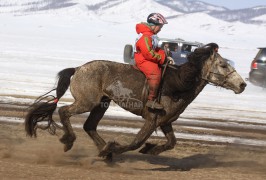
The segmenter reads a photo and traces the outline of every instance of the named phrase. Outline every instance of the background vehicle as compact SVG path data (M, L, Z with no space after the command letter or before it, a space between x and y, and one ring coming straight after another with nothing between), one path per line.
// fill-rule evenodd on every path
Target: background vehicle
M235 62L232 60L226 59L228 58L222 58L227 61L227 63L231 65L233 67L235 67Z
M187 55L192 52L197 48L203 46L203 44L199 42L194 42L186 41L182 39L174 39L160 38L159 41L159 45L162 49L165 45L167 45L171 53L171 56L174 60L176 65L181 65L187 62ZM134 64L134 56L133 47L131 44L127 44L124 48L124 62L127 63ZM227 62L228 63L234 67L235 65L233 61L228 59L224 58Z
M203 46L203 44L198 42L192 42L186 41L182 39L171 39L162 38L159 42L159 46L163 48L166 44L168 46L171 53L171 55L174 60L176 65L181 65L187 62L187 55L192 52L197 48L201 46Z
M190 42L180 39L172 39L160 38L158 43L161 48L163 48L167 43L167 45L169 48L173 58L175 62L175 64L180 65L186 62L188 62L187 61L186 57L188 53L192 52L197 48L203 45L202 43L196 42ZM124 62L134 64L134 56L133 47L131 44L127 44L124 48Z
M251 63L250 71L249 73L249 77L248 79L253 85L262 87L266 88L266 47L262 48L258 48L259 50L254 59Z

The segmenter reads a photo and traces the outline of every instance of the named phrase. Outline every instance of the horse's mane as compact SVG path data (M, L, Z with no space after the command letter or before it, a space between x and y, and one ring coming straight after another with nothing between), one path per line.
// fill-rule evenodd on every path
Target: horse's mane
M201 64L204 60L208 59L212 54L214 49L217 48L219 48L218 44L214 43L210 43L208 44L207 44L203 46L196 49L195 50L195 51L191 53L187 56L188 62L193 63L193 64L197 65Z
M218 45L215 43L210 43L198 48L193 52L187 56L188 62L182 65L177 67L178 68L177 72L176 70L170 70L174 72L174 71L178 73L178 74L175 79L179 91L184 91L190 89L195 83L196 77L202 68L203 62L209 58L213 53L214 48L218 48ZM166 78L170 78L171 79L172 78L168 77Z

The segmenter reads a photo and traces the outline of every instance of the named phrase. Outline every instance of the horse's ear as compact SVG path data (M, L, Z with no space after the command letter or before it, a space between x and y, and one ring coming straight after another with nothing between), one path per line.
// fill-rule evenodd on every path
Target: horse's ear
M209 43L204 46L209 47L211 47L213 49L219 48L219 45L215 43Z
M215 54L215 50L214 49L210 49L210 55L211 59L216 59L214 58Z
M215 49L210 48L210 56L213 56L215 51L213 50Z
M205 47L208 49L209 49L210 53L210 56L214 54L215 49L218 49L219 47L219 45L215 43L209 43L204 46Z

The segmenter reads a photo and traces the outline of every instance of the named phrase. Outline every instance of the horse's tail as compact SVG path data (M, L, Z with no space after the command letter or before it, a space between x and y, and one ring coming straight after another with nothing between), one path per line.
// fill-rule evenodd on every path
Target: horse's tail
M36 131L37 127L39 127L42 129L46 129L50 130L50 133L55 134L55 128L60 126L56 124L52 118L52 114L53 114L57 106L57 103L59 100L65 93L69 87L70 83L71 76L75 74L75 68L68 68L63 70L58 73L58 78L57 87L54 89L36 99L35 103L33 103L30 107L30 109L25 118L25 130L27 134L31 137L33 136L36 137ZM48 100L45 102L40 102L43 100L49 97L51 97L51 95L46 95L48 94L52 91L53 91L56 90L56 97L52 96L52 99ZM37 126L37 123L43 121L47 121L48 123L47 127L39 126Z

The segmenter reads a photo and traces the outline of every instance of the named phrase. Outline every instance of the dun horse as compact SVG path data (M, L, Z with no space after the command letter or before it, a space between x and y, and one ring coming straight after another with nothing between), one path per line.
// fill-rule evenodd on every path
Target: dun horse
M244 91L246 84L239 74L213 49L212 42L210 44L197 49L188 56L188 62L180 67L174 66L168 67L165 73L161 94L161 98L160 103L164 106L164 110L160 111L153 111L145 107L147 92L144 87L145 81L145 76L139 71L129 64L124 64L108 61L104 61L98 60L90 62L78 67L65 69L58 73L58 81L56 89L56 97L48 102L39 101L33 104L25 119L25 130L29 136L36 136L36 129L39 127L38 122L43 121L48 121L47 128L56 127L52 115L57 106L57 102L64 94L70 85L70 90L75 100L73 104L60 107L58 111L63 128L64 134L60 140L64 145L64 152L71 149L76 138L71 125L69 118L74 115L89 112L90 113L83 127L92 140L93 140L99 151L99 155L108 159L112 159L112 154L119 154L127 151L139 149L155 130L160 127L167 140L165 144L161 145L147 143L140 151L142 153L156 155L164 151L174 148L176 142L176 138L173 131L172 124L186 108L198 95L208 83L231 90L238 94ZM137 115L142 116L145 121L143 126L139 131L134 139L130 144L122 145L116 142L105 142L103 138L97 133L97 126L99 122L108 108L111 101L112 100L123 108Z

